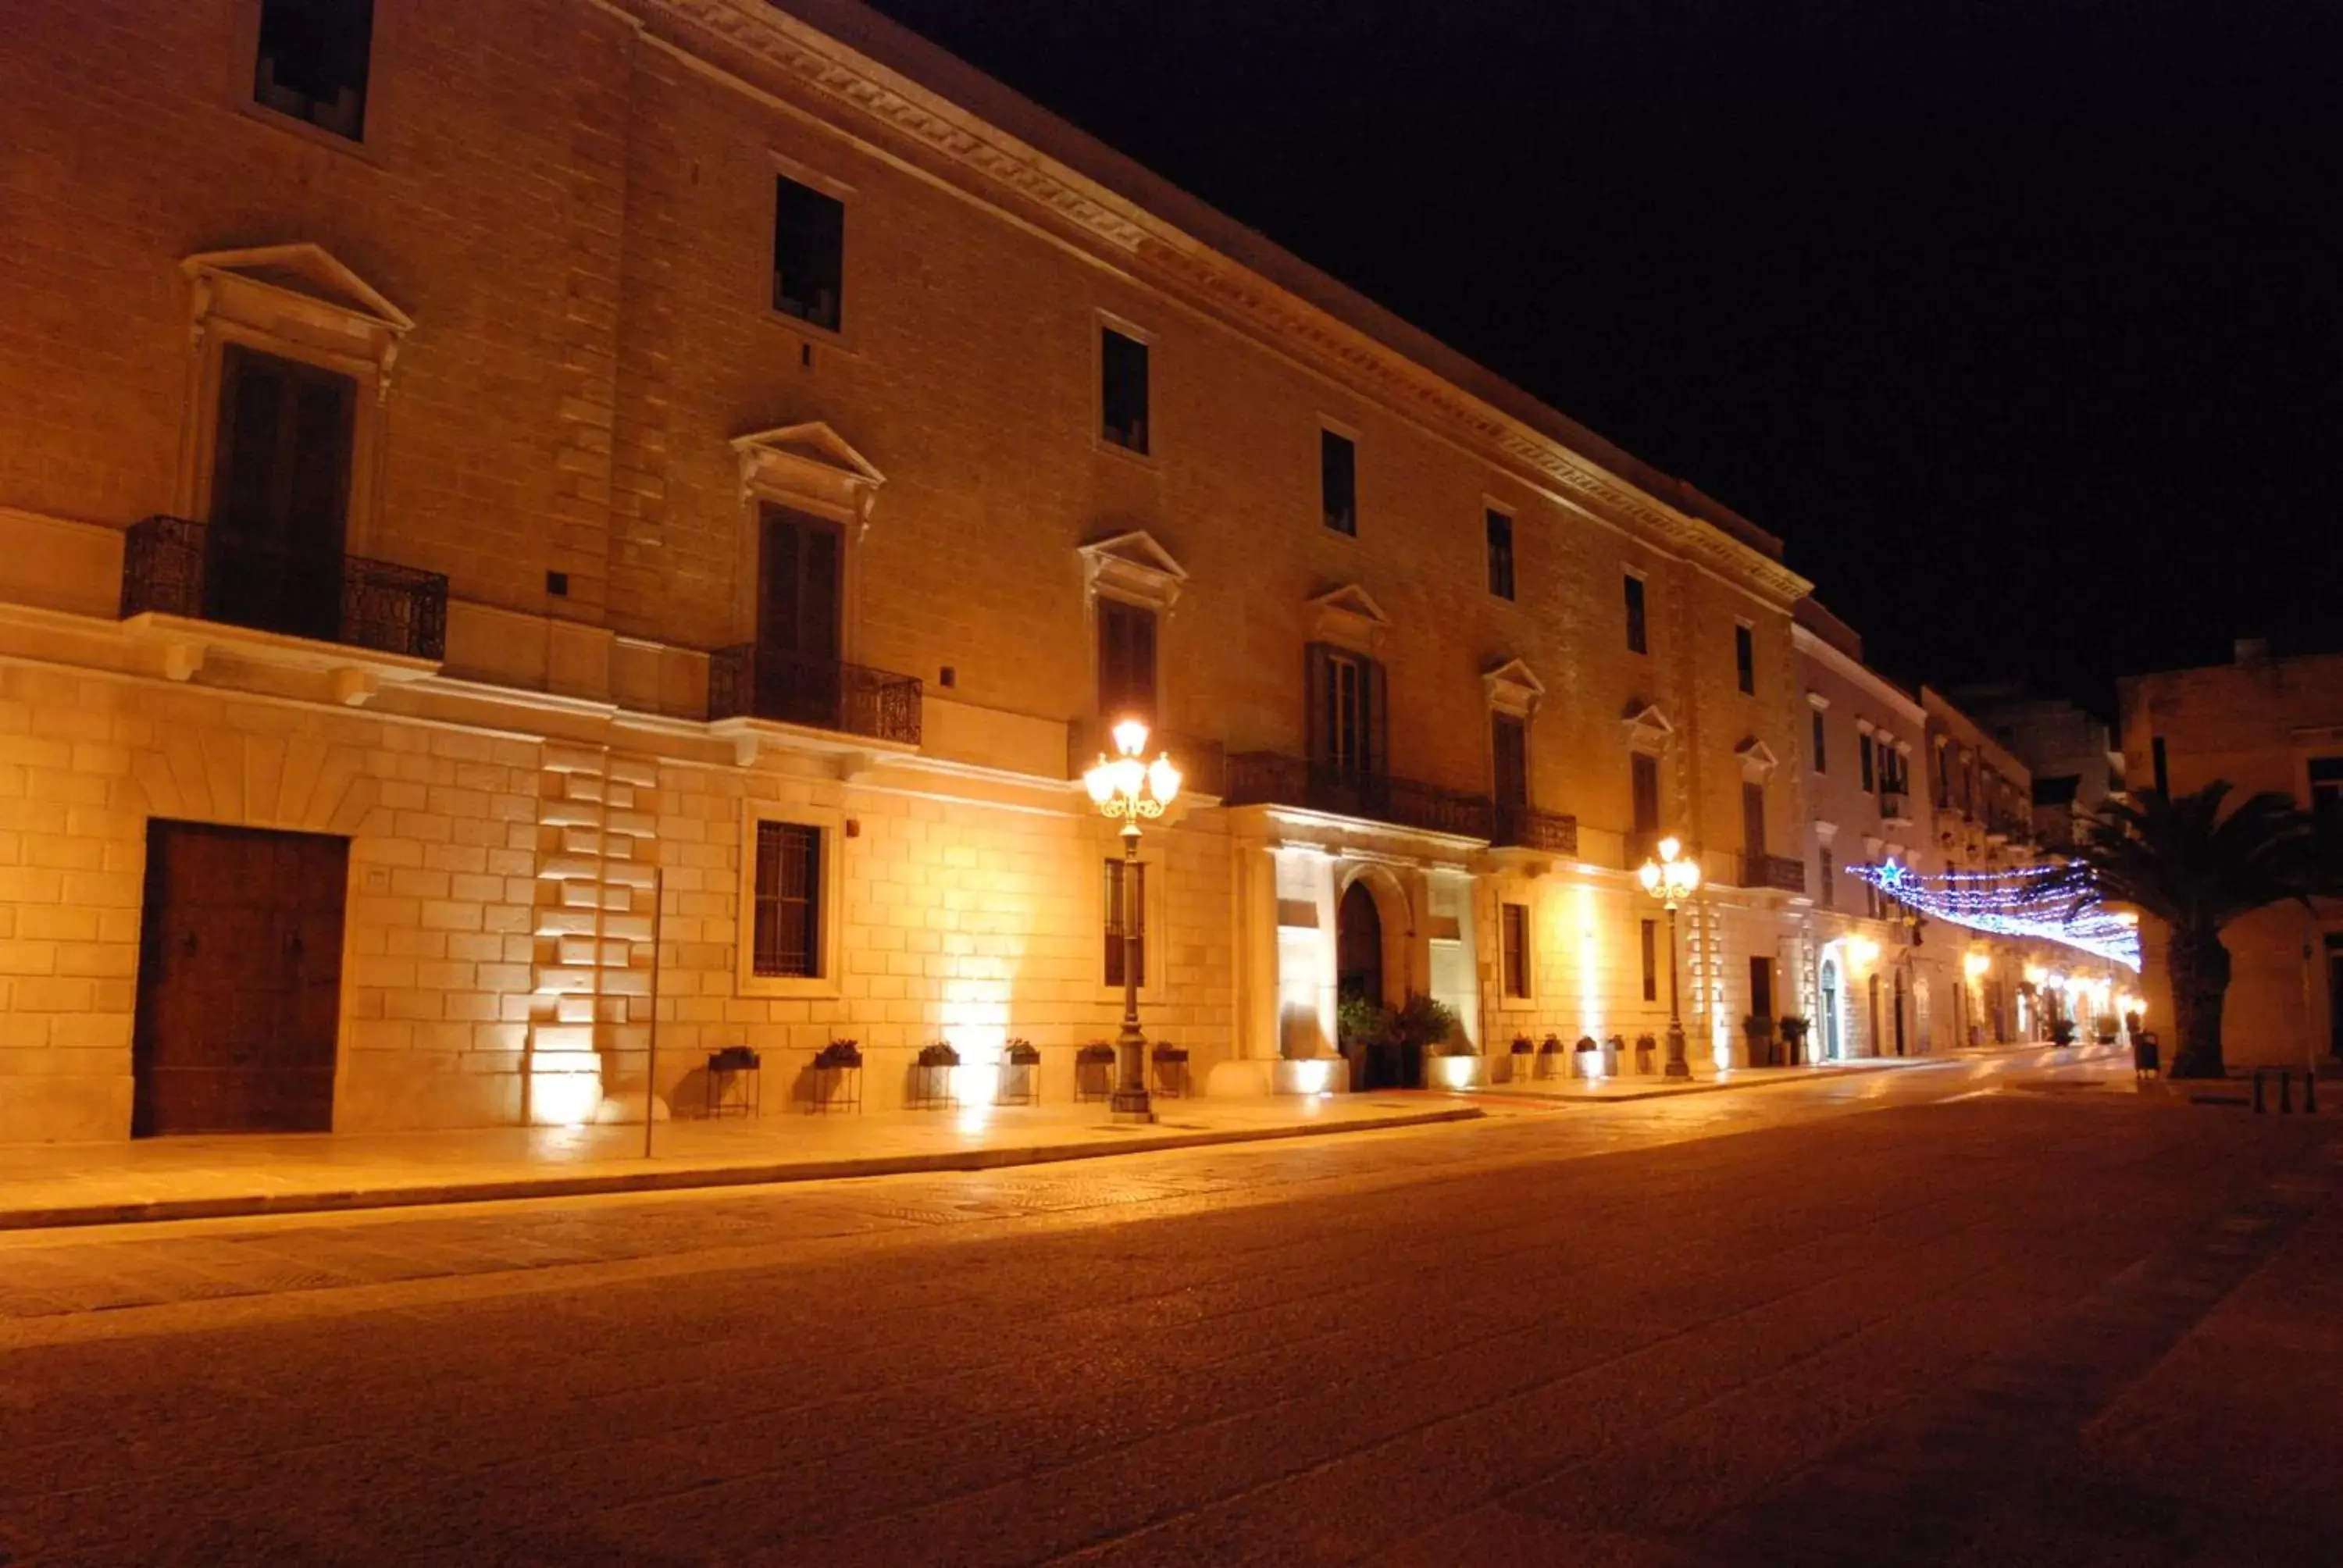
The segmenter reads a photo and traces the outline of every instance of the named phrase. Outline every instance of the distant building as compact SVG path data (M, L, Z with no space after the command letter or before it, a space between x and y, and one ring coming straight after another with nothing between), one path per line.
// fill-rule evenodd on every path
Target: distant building
M2030 770L2031 807L2036 839L2052 851L2074 844L2087 819L2126 790L2124 761L2110 725L2071 700L2036 695L2021 682L1957 688L1951 695Z
M2169 794L2188 794L2218 779L2234 785L2233 800L2262 790L2283 793L2331 826L2343 828L2343 655L2277 658L2259 641L2240 641L2231 664L2128 677L2117 682L2121 748L2127 779ZM2226 1055L2233 1064L2300 1064L2316 1056L2343 1056L2343 902L2326 900L2310 910L2293 903L2274 906L2235 922L2224 937L2233 962L2223 1027ZM2151 922L2144 928L2150 1007L2170 1019L2170 995L2161 963L2161 931Z

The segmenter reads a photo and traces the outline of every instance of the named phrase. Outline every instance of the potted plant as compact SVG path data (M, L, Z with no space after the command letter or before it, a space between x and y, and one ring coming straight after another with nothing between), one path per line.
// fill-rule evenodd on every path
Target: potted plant
M1653 1072L1656 1043L1655 1037L1649 1031L1639 1033L1634 1042L1636 1072L1640 1076L1648 1076Z
M1811 1030L1811 1020L1801 1015L1785 1015L1777 1020L1777 1029L1784 1046L1785 1056L1790 1065L1800 1065L1805 1060L1805 1045Z
M1387 1032L1397 1057L1397 1079L1403 1086L1419 1086L1424 1081L1427 1055L1457 1034L1458 1018L1454 1010L1431 995L1410 991L1401 1007L1388 1014Z
M1607 1077L1614 1077L1618 1075L1625 1043L1623 1036L1615 1034L1605 1038L1602 1045L1604 1075Z
M1574 1042L1574 1076L1590 1081L1602 1077L1598 1044L1591 1035L1583 1035Z
M818 1068L827 1070L859 1069L864 1064L858 1040L848 1039L834 1039L817 1053L814 1065Z
M2050 1024L2051 1043L2056 1047L2069 1047L2076 1041L2077 1029L2073 1020L2062 1015L2053 1020Z
M1774 1021L1771 1017L1753 1013L1743 1020L1748 1062L1753 1066L1775 1066L1775 1044Z
M960 1055L949 1042L939 1040L920 1049L911 1071L911 1086L906 1103L913 1109L958 1105L958 1098L952 1071L960 1066Z
M1106 1099L1111 1094L1116 1069L1116 1049L1107 1041L1092 1041L1081 1046L1076 1052L1076 1098L1078 1101Z
M1006 1105L1031 1105L1039 1103L1039 1067L1041 1053L1029 1041L1021 1038L1006 1041L996 1087L995 1102Z
M861 1099L860 1072L864 1061L857 1041L850 1039L833 1039L815 1054L806 1084L808 1112L822 1112L850 1108L860 1112Z

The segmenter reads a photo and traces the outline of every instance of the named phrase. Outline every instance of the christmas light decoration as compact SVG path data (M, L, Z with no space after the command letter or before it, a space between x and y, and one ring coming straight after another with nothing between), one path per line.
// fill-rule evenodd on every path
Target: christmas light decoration
M1849 865L1846 871L1916 911L1947 923L1993 934L2044 939L2138 970L2142 963L2137 919L2105 908L2087 870L2079 866L2052 865L1998 871L1951 871L1923 875L1892 859L1884 863Z

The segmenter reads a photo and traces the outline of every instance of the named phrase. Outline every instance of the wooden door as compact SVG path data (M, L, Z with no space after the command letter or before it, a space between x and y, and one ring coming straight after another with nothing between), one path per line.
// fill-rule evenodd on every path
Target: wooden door
M763 508L757 646L758 712L763 716L829 729L840 729L843 691L841 667L842 600L840 529L832 523L776 506Z
M206 615L214 619L332 641L340 632L342 581L357 391L351 377L230 344L222 363L206 577Z
M156 820L150 827L134 1045L134 1135L331 1130L347 849L343 839Z
M1493 716L1493 746L1495 804L1502 809L1518 809L1527 806L1529 796L1525 721L1518 716L1500 713Z

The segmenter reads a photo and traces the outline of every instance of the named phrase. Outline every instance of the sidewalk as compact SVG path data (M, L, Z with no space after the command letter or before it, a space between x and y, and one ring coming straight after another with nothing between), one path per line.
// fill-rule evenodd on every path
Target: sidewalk
M102 1143L0 1146L0 1230L361 1209L448 1202L755 1184L923 1171L974 1170L1206 1145L1330 1134L1476 1119L1483 1112L1440 1095L1381 1094L1320 1098L1159 1101L1155 1126L1114 1126L1102 1104L821 1116L785 1113L720 1122L659 1122L652 1158L644 1158L641 1124L557 1129L505 1128L407 1134L195 1137Z

